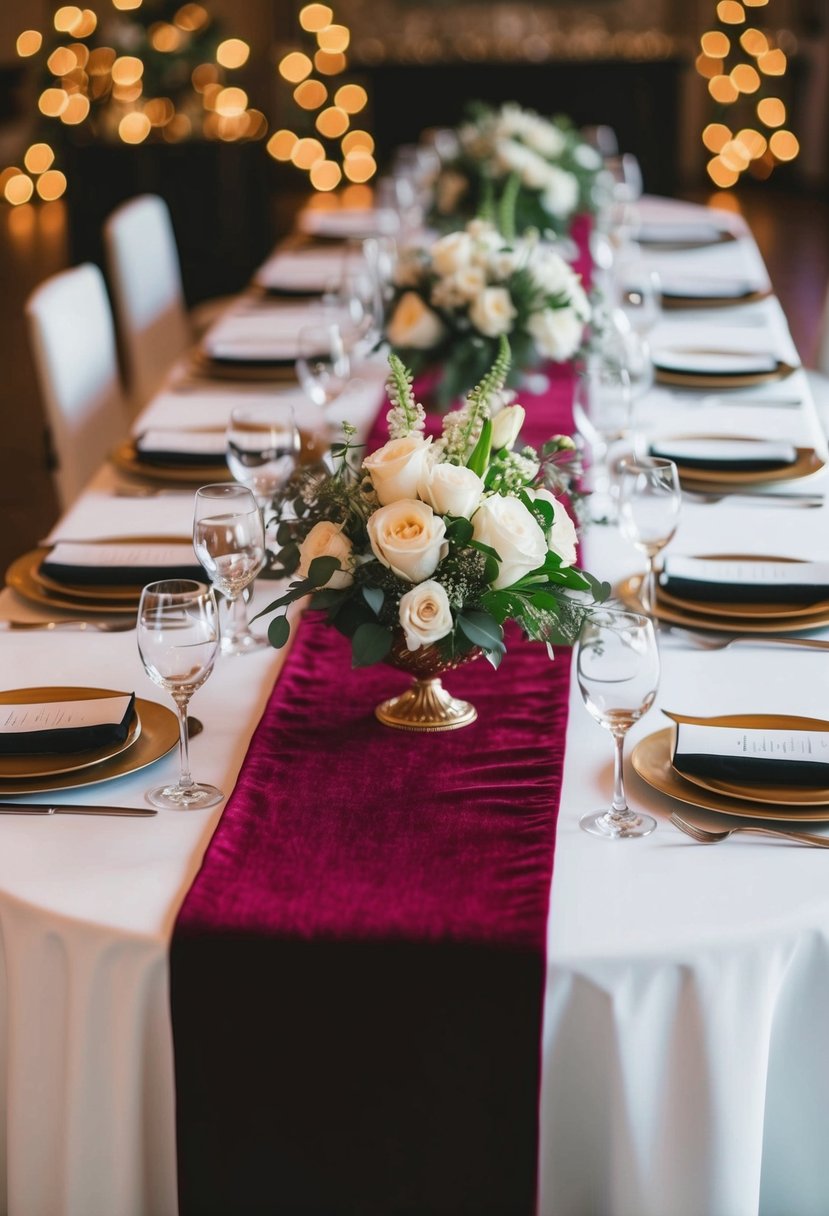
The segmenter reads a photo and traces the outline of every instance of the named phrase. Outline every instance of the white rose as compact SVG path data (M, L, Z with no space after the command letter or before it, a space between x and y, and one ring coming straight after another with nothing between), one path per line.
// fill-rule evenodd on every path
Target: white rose
M549 213L558 217L567 217L573 213L578 203L579 188L577 178L567 171L553 166L548 166L549 171L542 198L542 204Z
M526 491L533 500L540 499L550 504L554 511L554 522L547 535L548 548L560 558L563 566L571 566L575 563L577 555L577 533L575 525L562 503L546 488Z
M402 596L399 605L399 620L405 634L406 647L411 651L433 644L451 632L453 623L448 595L440 583L430 579L420 583Z
M532 189L549 189L553 184L554 180L553 175L562 172L549 165L548 162L528 147L525 151L525 157L521 174L524 185Z
M470 319L475 327L486 336L495 337L508 332L517 313L508 290L502 287L488 287L472 303L469 312Z
M430 576L448 550L448 544L445 540L445 523L428 504L414 500L399 500L374 512L368 520L367 529L372 550L379 561L400 577L414 583L419 583Z
M311 563L315 558L328 556L338 558L342 568L334 572L323 586L338 590L350 586L354 581L350 570L352 553L352 542L343 534L342 526L328 521L321 521L314 526L299 546L300 559L298 569L299 576L307 578Z
M549 247L541 246L537 250L530 264L530 269L534 279L547 295L557 295L565 292L571 294L574 286L577 282L577 278L572 270L560 255Z
M504 448L511 449L517 439L525 420L526 414L524 408L519 404L505 406L496 412L492 417L492 448L494 452Z
M518 498L493 495L485 500L475 513L472 521L474 539L490 547L500 556L499 575L492 585L495 590L510 587L523 576L543 565L547 552L547 541L541 528L531 513Z
M433 269L440 276L450 275L469 264L472 252L472 240L466 232L461 231L448 234L435 242L430 251Z
M602 158L600 154L596 149L585 143L579 143L573 151L573 158L581 167L590 170L598 170L602 165Z
M532 315L527 324L527 328L535 343L538 352L543 356L558 361L566 360L574 354L580 343L583 329L583 322L573 309L565 307L557 309L546 309Z
M451 169L444 169L438 178L435 190L435 201L438 212L447 215L455 211L463 196L468 192L469 184L467 177Z
M446 463L435 463L426 469L421 479L418 490L419 497L433 508L438 514L470 518L479 503L484 491L484 481L469 468Z
M387 337L392 346L417 349L429 349L439 344L445 333L445 328L439 317L429 308L417 293L406 290L399 299L386 330Z
M380 503L386 505L401 499L414 499L417 495L417 488L425 468L431 438L426 439L418 432L405 437L389 441L364 459L363 468L368 472Z

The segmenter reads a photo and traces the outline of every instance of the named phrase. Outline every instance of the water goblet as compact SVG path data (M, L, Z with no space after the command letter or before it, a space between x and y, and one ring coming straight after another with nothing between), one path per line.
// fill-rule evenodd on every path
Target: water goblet
M221 653L237 655L268 646L267 640L251 633L242 591L253 582L263 565L265 557L265 538L262 514L250 490L240 485L221 483L202 487L196 492L193 541L195 553L216 590L220 591L229 605L222 630Z
M667 459L645 457L641 459L624 459L619 466L619 524L622 535L647 557L648 567L641 594L643 607L649 615L653 615L656 604L656 557L674 536L678 525L682 499L678 473L675 463Z
M615 360L592 359L578 375L574 397L574 417L579 434L585 439L590 449L593 498L590 516L596 520L613 517L613 507L610 497L610 471L608 457L611 444L627 436L631 423L632 401L630 378L627 369Z
M350 374L350 361L340 324L328 321L318 325L302 327L299 331L297 343L298 357L296 363L298 379L309 398L318 406L326 406L338 398L348 385Z
M631 612L602 608L592 611L584 623L577 646L576 659L577 679L584 703L593 718L613 736L615 748L613 797L609 809L585 814L579 821L582 829L591 834L613 839L633 838L650 834L657 826L654 817L630 810L625 794L623 764L625 738L628 731L652 706L658 687L660 671L659 655L652 623L647 617Z
M285 486L295 469L300 449L300 436L292 407L286 402L274 402L268 404L236 407L232 410L226 433L228 468L236 481L250 490L261 510L265 510L279 490Z
M641 335L646 335L653 329L660 319L662 310L662 294L661 281L658 272L637 258L629 256L617 259L616 273L620 308L627 318L633 330Z
M144 795L151 805L166 809L181 809L210 807L221 801L224 793L211 785L195 782L190 772L187 712L190 699L211 673L219 645L218 611L213 590L202 583L190 580L165 580L150 584L142 590L137 619L137 640L140 657L149 678L172 694L178 714L180 746L180 774L177 782L153 788Z

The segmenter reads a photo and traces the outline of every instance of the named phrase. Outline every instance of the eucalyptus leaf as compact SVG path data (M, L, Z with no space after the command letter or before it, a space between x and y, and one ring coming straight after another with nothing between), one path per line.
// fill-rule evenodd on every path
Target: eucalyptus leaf
M469 641L485 650L490 650L503 645L503 630L500 624L490 613L479 610L471 610L457 615L457 625Z
M352 666L356 668L372 665L383 660L391 650L392 642L392 634L390 630L375 623L366 623L359 626L352 638Z
M473 535L473 527L470 521L463 517L455 517L447 524L447 536L453 541L462 546L469 544Z
M341 569L341 564L338 558L331 556L318 556L311 561L308 571L308 580L311 586L322 588L327 583L334 573Z
M268 626L268 639L271 646L277 649L282 648L286 643L290 635L290 625L285 615L275 616Z
M363 586L362 593L365 600L374 613L379 616L381 610L385 599L385 594L381 588L370 586Z

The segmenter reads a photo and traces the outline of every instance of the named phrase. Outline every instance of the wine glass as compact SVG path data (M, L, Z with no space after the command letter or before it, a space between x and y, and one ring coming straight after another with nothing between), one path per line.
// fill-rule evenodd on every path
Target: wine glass
M295 468L300 448L300 436L292 407L286 402L274 402L262 405L237 407L232 410L227 429L227 464L235 480L250 490L261 510L265 510L276 494L288 481Z
M612 734L615 745L614 786L610 809L586 814L579 821L582 829L594 835L617 839L649 835L656 827L656 821L651 816L629 810L624 787L623 757L626 732L652 707L659 683L660 661L652 622L647 617L628 611L600 608L591 612L582 629L577 646L576 663L578 684L586 707L595 720Z
M632 398L629 372L616 361L594 359L589 362L577 377L574 399L574 417L579 434L586 440L590 448L592 461L592 487L595 500L591 513L594 519L610 518L612 514L610 499L610 472L608 460L610 445L627 435L631 422Z
M202 487L196 492L193 543L196 554L214 586L227 599L229 608L222 631L221 648L223 653L236 655L267 646L266 639L257 637L250 630L242 592L255 578L263 566L265 555L265 538L262 514L250 490L240 485L221 483Z
M194 782L190 772L187 718L188 704L194 692L206 681L212 670L219 645L218 611L213 590L202 583L190 580L165 580L146 585L141 594L137 619L137 640L140 657L149 678L172 694L178 714L180 742L180 774L177 782L153 788L144 795L151 805L167 809L183 809L216 805L224 796L221 791L210 785Z
M674 536L678 525L682 499L678 471L672 460L646 457L640 460L627 459L621 462L619 468L619 524L622 535L647 557L648 569L642 588L642 604L648 614L653 615L656 603L656 557Z
M310 399L319 406L326 406L338 398L348 385L350 373L350 361L340 325L332 322L325 322L318 325L302 327L298 332L296 369L300 383Z
M662 308L662 298L661 281L658 272L636 257L624 257L617 260L619 306L627 318L633 330L641 335L647 335L660 320Z
M371 352L377 344L382 333L384 309L381 283L367 262L353 262L343 270L339 278L329 283L323 298L324 305L341 331L345 349L350 356L363 356Z

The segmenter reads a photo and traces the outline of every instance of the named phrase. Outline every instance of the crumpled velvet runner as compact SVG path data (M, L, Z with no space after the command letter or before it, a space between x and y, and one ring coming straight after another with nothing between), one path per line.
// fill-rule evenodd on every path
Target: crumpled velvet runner
M200 871L180 911L171 948L171 995L176 1067L179 1181L181 1216L296 1216L531 1216L535 1202L541 1026L546 924L568 705L569 653L550 663L542 647L510 634L508 655L497 674L482 658L445 676L450 691L475 703L480 719L470 727L442 734L400 733L376 723L374 705L406 687L408 676L385 666L351 672L348 643L313 613L304 618ZM547 392L530 400L525 436L529 442L572 428L572 371L556 367ZM368 447L384 441L383 409Z

